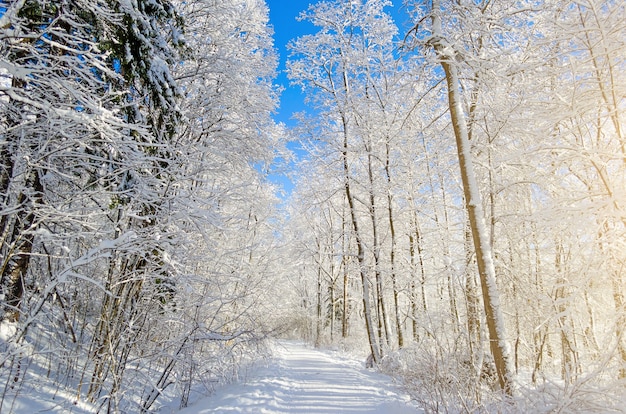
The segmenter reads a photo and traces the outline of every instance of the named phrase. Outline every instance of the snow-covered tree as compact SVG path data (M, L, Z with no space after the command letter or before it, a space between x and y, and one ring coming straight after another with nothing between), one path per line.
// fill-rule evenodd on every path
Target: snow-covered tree
M433 1L431 13L432 23L430 38L426 41L431 44L444 70L446 78L450 116L455 136L461 177L463 184L465 200L480 278L484 306L489 335L490 346L495 362L500 387L510 394L513 386L512 369L510 363L510 353L496 279L494 257L483 210L483 202L473 166L469 128L462 102L460 78L457 63L457 44L449 39L448 35L443 30L441 1ZM488 4L476 4L476 12L486 12L489 8Z
M88 205L93 205L86 195L94 191L90 184L97 180L99 159L90 155L90 150L107 142L120 139L125 122L119 119L112 104L118 96L109 89L105 78L118 79L119 75L106 63L106 57L99 48L99 37L105 28L116 24L115 18L105 6L78 1L65 4L31 1L18 1L10 4L2 18L2 68L1 105L2 139L1 143L2 231L2 271L3 319L18 320L25 286L31 283L24 280L39 238L54 245L61 239L48 236L56 225L73 226L86 221L75 201L77 197ZM82 195L77 194L79 188L86 188Z
M77 394L114 411L136 407L147 411L172 383L172 375L180 376L181 405L186 405L190 389L199 381L211 382L235 372L247 343L258 343L271 328L270 307L265 307L273 252L274 190L264 179L264 167L273 157L277 133L269 115L277 102L271 81L276 66L264 2L172 2L164 1L42 2L30 0L9 3L2 17L1 106L2 264L3 323L17 327L16 334L3 343L3 359L19 367L22 359L32 355L18 352L23 341L47 331L56 339L45 346L57 347L63 357L47 356L68 379L66 387L78 386ZM155 376L154 381L136 381L137 376ZM183 18L188 35L183 37ZM11 376L27 375L17 370Z
M379 205L379 194L374 193L374 153L373 143L383 137L374 136L364 120L373 115L366 110L368 103L380 98L379 86L385 82L385 70L393 70L393 37L398 30L383 9L390 4L384 1L364 1L352 2L339 1L314 5L301 16L321 28L317 34L304 36L292 42L293 56L289 68L291 78L310 94L310 101L321 111L328 115L330 123L324 126L325 144L338 151L343 173L343 189L350 214L351 231L356 243L358 264L361 281L364 316L373 359L378 362L382 355L381 345L390 339L389 324L384 296L383 277L380 270ZM365 185L364 192L359 196L359 181L354 175L362 161L365 156L366 175L369 185ZM370 254L374 267L374 302L370 296ZM366 216L362 216L362 204L365 200ZM369 247L369 236L373 237L373 245Z

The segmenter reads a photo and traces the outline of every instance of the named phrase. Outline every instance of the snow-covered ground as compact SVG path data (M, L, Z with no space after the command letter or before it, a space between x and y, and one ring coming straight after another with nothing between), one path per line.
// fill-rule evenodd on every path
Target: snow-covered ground
M372 413L395 414L423 413L408 396L395 386L392 379L374 370L365 369L363 361L328 350L318 350L301 342L279 341L273 344L274 356L269 363L249 370L246 378L238 382L219 387L213 395L196 401L193 405L181 411L177 408L180 401L171 387L167 396L163 396L162 406L157 410L161 414L253 413L258 414ZM22 366L21 370L28 370L28 381L22 381L8 388L6 395L0 395L0 413L14 414L51 413L91 414L98 412L98 406L76 401L76 393L64 390L62 384L51 383L40 361L36 358L28 366Z
M282 413L286 414L299 413L313 414L318 413L379 413L383 414L420 413L424 412L411 404L409 398L393 385L391 378L363 367L363 361L351 360L327 351L321 351L300 343L283 341L276 344L275 361L270 367L260 369L253 374L243 383L229 385L219 389L213 396L199 401L192 406L180 411L180 414L235 413Z

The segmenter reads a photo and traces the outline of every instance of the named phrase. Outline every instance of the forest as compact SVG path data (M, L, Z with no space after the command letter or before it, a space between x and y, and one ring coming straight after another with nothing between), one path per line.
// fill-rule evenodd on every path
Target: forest
M626 401L626 6L622 0L404 0L400 9L405 21L393 21L389 0L323 0L303 8L299 21L311 24L315 32L291 39L286 71L291 82L306 95L307 110L295 114L296 127L274 121L282 89L276 82L279 58L265 0L0 0L0 412L18 412L19 401L38 389L50 390L63 411L73 407L105 413L157 412L172 401L181 408L223 383L236 380L247 366L268 358L268 344L278 337L364 354L373 368L396 377L427 412L573 413L623 412ZM269 176L279 170L295 184L288 194Z

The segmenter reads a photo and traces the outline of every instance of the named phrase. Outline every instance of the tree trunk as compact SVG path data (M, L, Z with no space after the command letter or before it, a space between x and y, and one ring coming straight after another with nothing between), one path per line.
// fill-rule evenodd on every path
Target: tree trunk
M471 270L474 256L471 250L472 245L471 232L468 224L465 231L465 246L466 252L465 275L466 279L465 292L467 307L467 317L468 339L471 360L475 364L483 358L481 358L483 351L482 346L482 342L480 310L480 299L477 290L477 286L475 276L475 272Z
M23 186L32 192L30 196L23 192L17 197L16 204L18 208L12 217L8 216L2 217L3 231L1 242L3 258L1 263L0 286L1 291L4 295L4 302L0 317L0 321L5 320L14 322L19 319L24 290L24 279L29 267L35 237L34 232L37 222L37 205L42 202L43 188L40 179L39 172L35 169L31 169Z
M573 324L568 315L568 296L567 287L568 283L565 275L567 274L565 262L569 259L565 255L563 247L560 241L556 241L555 271L557 275L556 286L554 301L558 317L557 319L560 332L562 361L561 362L561 371L562 379L567 383L572 383L579 373L579 369L577 347L575 343L575 338Z
M349 295L348 291L349 287L349 279L348 256L343 255L342 259L343 273L343 277L342 318L342 338L347 338L348 334L348 325L349 299ZM342 214L342 252L346 252L348 247L346 244L346 223L345 214Z
M398 347L401 348L404 346L404 342L399 306L399 294L397 284L395 269L396 240L393 211L393 200L391 188L390 147L388 140L386 146L385 170L387 182L387 200L388 204L387 209L391 242L390 251L390 277L392 282L392 286L394 303L394 308L395 322L397 334Z
M381 348L385 343L389 346L390 332L387 312L384 299L384 283L380 268L380 243L378 233L378 221L376 205L376 198L374 192L374 180L372 168L372 149L370 144L366 148L368 155L368 175L370 187L369 195L370 205L370 218L372 226L374 266L376 288L376 297L378 316L378 333L379 341Z
M319 264L318 262L317 277L316 300L316 328L315 343L315 347L319 347L321 345L322 325L322 314L323 316L322 307L322 264L321 259Z
M618 352L621 360L618 376L619 379L626 379L626 303L624 297L623 290L624 282L622 274L619 272L614 273L612 278L613 296L617 315L616 322L616 332Z
M452 45L448 44L442 36L440 13L440 4L439 0L433 0L433 36L431 42L440 60L445 73L448 91L448 101L451 120L454 131L467 211L468 213L481 284L485 313L490 342L490 346L494 359L500 388L511 396L513 392L513 373L510 366L510 358L502 312L499 300L499 295L496 284L496 277L491 248L487 232L481 197L474 173L472 161L466 121L462 108L459 86L459 79Z
M357 246L357 257L362 285L363 307L367 333L373 360L375 363L379 363L382 357L380 349L372 322L372 313L369 288L369 281L367 275L367 268L365 260L365 250L359 228L355 205L351 190L350 181L350 174L348 158L348 123L344 114L342 114L343 130L344 137L343 142L342 156L344 175L344 189L350 213L352 225ZM344 79L346 86L348 81Z

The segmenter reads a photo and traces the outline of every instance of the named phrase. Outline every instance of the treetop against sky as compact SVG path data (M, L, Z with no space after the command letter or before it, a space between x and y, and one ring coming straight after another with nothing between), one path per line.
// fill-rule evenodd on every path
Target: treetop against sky
M287 75L286 62L290 54L288 43L301 36L314 33L319 30L311 22L298 19L300 15L308 9L312 2L308 0L266 0L269 10L270 24L274 31L274 46L279 54L279 67L276 82L282 89L279 106L274 117L277 122L281 122L289 127L296 126L296 120L292 117L296 113L311 110L305 103L305 96L299 86L291 85ZM391 7L386 8L386 12L391 14L396 24L400 29L399 35L403 37L405 24L408 18L405 8L400 0L394 0ZM282 173L271 173L269 179L279 185L289 194L293 189L293 183ZM299 157L304 154L299 142L290 142L287 147Z
M294 125L295 121L292 117L293 113L305 110L304 95L297 86L291 86L286 74L286 63L290 53L287 47L289 42L301 36L314 33L319 29L309 22L299 20L298 16L307 10L312 2L308 0L266 0L269 10L270 23L274 31L274 46L279 54L280 62L276 82L284 89L281 95L280 106L275 117L276 120L290 126ZM392 6L387 8L386 12L391 14L396 24L400 29L400 35L403 36L404 24L408 17L404 8L399 0L394 0Z

